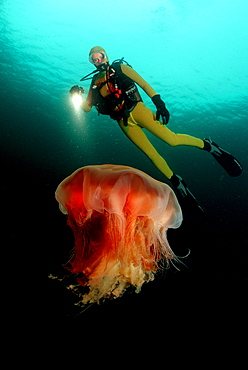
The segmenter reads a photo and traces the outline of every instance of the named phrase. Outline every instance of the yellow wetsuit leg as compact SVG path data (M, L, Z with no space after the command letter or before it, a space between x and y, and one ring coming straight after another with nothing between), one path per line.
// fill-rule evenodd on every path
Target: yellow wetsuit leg
M144 103L140 102L136 106L132 112L131 111L131 116L132 120L165 142L170 146L185 145L192 146L200 148L204 148L204 143L202 139L196 138L192 136L184 134L177 134L169 130L166 126L162 125L159 121L156 121L154 113L150 109L146 107Z
M144 128L171 146L183 145L194 146L199 148L203 148L204 144L203 140L184 134L176 134L171 131L165 126L158 121L156 121L154 113L141 102L139 102L131 113L128 119L128 125L124 127L123 120L118 123L129 139L140 149L144 152L158 169L169 179L173 176L173 172L163 158L159 154L147 138L142 128Z
M140 149L145 153L156 167L169 179L170 179L173 174L173 173L164 159L159 154L148 139L143 130L142 127L137 124L133 122L132 118L129 117L128 124L128 126L124 126L122 119L119 123L120 126L128 138Z

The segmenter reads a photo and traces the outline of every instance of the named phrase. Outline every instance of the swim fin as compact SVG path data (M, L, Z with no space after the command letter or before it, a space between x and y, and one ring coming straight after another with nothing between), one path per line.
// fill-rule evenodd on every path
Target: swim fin
M204 142L206 142L210 144L211 148L210 152L212 155L216 160L230 176L235 177L241 175L243 168L239 161L232 155L218 146L217 144L213 142L209 139L204 139Z
M187 185L183 179L179 176L175 174L174 174L172 178L170 179L172 183L176 190L179 199L179 203L181 202L186 206L192 207L199 210L204 213L206 212L205 208L203 207L189 189Z

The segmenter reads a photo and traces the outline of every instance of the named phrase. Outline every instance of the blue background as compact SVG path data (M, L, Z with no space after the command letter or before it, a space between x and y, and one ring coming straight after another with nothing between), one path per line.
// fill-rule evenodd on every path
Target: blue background
M140 313L156 315L172 312L178 318L207 311L217 316L234 301L239 308L247 285L247 179L248 150L247 142L248 126L247 100L248 90L248 6L245 0L174 1L150 0L141 1L120 0L86 2L77 0L65 1L29 1L7 0L0 3L0 47L1 111L0 142L3 162L2 167L1 193L6 235L4 244L7 255L9 277L14 279L15 291L22 296L22 307L31 319L41 315L47 320L69 321L81 311L73 306L74 298L61 284L47 279L47 275L55 272L68 258L73 245L73 239L65 218L59 211L53 194L60 181L78 168L88 164L123 164L138 168L161 181L166 180L151 163L123 134L116 123L108 117L98 116L94 109L88 114L74 111L68 93L71 86L79 83L80 78L93 70L88 58L89 49L97 44L104 47L111 61L124 57L143 78L162 96L171 114L169 129L203 138L209 136L221 146L235 155L244 166L243 175L237 178L230 178L209 154L190 147L171 148L148 133L149 138L174 171L182 176L196 196L207 209L207 217L200 217L185 209L182 228L168 233L171 248L179 255L185 255L190 248L192 252L185 262L188 267L178 272L171 268L165 277L158 276L156 280L143 288L140 294L126 294L123 298L90 308L76 318L78 323L93 319L96 325L102 325L107 314L114 321L133 323ZM145 103L154 110L151 100L141 91ZM82 85L87 91L90 82L86 82Z

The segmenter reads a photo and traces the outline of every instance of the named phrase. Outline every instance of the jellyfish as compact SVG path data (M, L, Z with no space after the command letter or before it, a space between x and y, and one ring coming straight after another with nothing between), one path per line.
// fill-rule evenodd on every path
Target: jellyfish
M168 267L170 261L178 260L170 247L167 238L167 229L172 228L178 228L182 221L182 212L176 197L171 188L167 185L154 179L142 171L126 166L105 164L107 165L91 165L80 168L62 181L57 188L55 196L61 212L67 215L67 222L73 231L75 244L70 259L64 267L75 277L77 284L69 287L77 291L77 286L86 287L86 293L80 293L81 304L98 303L106 299L121 297L128 287L133 287L135 292L139 293L143 284L153 280L158 269Z

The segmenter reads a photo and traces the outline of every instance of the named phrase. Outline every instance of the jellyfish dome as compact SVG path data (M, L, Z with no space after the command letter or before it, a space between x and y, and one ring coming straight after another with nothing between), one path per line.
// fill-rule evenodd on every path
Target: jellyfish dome
M177 259L168 243L166 233L168 228L178 228L182 221L182 214L179 204L173 191L169 186L154 179L142 171L130 167L118 165L91 165L80 168L60 183L56 191L56 199L59 203L60 210L68 216L68 225L73 229L75 244L72 255L65 268L74 274L79 286L88 287L87 292L82 295L82 303L98 303L103 299L120 297L128 287L133 286L138 294L144 282L154 280L154 275L163 261L163 265L167 266L170 260Z

